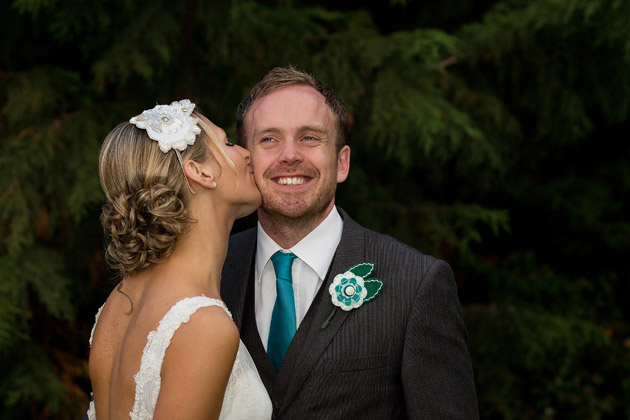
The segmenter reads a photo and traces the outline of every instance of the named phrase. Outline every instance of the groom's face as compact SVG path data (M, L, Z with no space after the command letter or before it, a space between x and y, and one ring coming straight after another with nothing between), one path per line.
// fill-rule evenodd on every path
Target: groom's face
M256 182L261 191L263 199L262 208L264 212L294 219L313 216L327 213L333 205L337 183L345 181L349 168L350 149L345 145L338 153L336 146L336 130L335 117L321 94L311 87L303 86L289 86L275 91L257 100L252 106L245 119L247 146L251 153L251 164Z

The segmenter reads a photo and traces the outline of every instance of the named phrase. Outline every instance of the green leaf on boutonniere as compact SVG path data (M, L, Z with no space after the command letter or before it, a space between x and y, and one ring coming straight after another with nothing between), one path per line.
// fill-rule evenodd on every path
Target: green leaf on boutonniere
M380 292L384 285L383 281L378 279L372 278L364 280L364 285L368 292L366 297L363 302L365 303L370 301L374 299Z
M349 268L346 272L350 272L356 275L357 276L364 278L371 274L374 268L374 264L373 263L363 262L365 263L360 263L356 265Z

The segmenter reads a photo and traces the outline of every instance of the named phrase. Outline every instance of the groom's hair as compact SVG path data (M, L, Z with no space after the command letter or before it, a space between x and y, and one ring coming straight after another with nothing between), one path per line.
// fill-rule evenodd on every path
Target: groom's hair
M245 123L248 113L252 105L259 99L275 91L286 87L295 86L306 86L311 87L324 96L326 104L329 106L336 118L336 124L337 138L336 140L337 152L346 144L346 138L348 131L348 124L347 111L343 103L330 87L306 72L298 70L293 67L276 67L271 70L265 75L263 79L254 86L249 94L242 100L237 109L236 120L236 132L238 144L243 147L247 147L247 137Z

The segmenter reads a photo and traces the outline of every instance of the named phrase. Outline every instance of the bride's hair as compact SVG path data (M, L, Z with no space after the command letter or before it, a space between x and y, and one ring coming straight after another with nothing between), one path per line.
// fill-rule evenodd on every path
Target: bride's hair
M174 150L164 153L159 149L157 142L149 138L146 131L128 122L124 122L115 127L104 140L99 157L99 175L101 184L107 200L102 208L101 220L107 239L105 254L108 265L120 275L125 276L136 274L153 264L165 261L171 254L178 240L195 221L191 219L187 207L191 195L186 184L185 175ZM218 145L220 141L203 121L198 121L202 130L193 144L181 152L183 161L192 160L203 163L208 159L216 160L206 144L206 137ZM233 164L219 145L218 149L229 164ZM200 114L195 110L194 115L200 118Z

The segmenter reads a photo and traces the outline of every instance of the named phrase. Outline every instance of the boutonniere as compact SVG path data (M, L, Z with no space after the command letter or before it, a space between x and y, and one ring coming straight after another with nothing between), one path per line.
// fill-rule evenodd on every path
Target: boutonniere
M374 299L380 292L384 285L384 281L374 278L365 278L371 274L374 269L374 263L363 262L352 266L343 273L336 275L332 283L329 288L332 303L336 306L322 325L320 329L326 329L336 312L337 308L347 311L358 308L365 303Z

